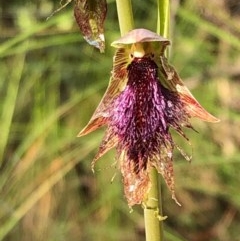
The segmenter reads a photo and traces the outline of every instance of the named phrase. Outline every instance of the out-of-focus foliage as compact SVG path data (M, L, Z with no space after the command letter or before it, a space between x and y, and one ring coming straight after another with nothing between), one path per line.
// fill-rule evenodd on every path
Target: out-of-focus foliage
M0 8L0 132L0 240L46 241L51 240L144 240L142 209L136 206L131 214L123 195L121 180L117 171L111 166L114 162L114 153L108 154L100 161L95 176L91 173L90 164L103 135L102 131L79 139L75 137L80 129L85 125L99 101L107 85L112 65L113 49L109 47L109 43L118 38L119 34L115 3L108 0L108 14L105 27L106 35L106 53L102 55L84 42L75 23L71 3L62 11L47 21L45 20L60 3L48 0L40 1L1 1ZM172 0L171 40L172 38L171 61L195 96L204 107L222 120L219 124L207 124L193 119L194 126L199 133L187 132L192 144L194 161L190 164L175 152L176 195L183 205L179 208L171 199L163 183L164 213L168 218L165 222L166 240L220 241L239 240L240 211L239 181L240 155L240 116L240 41L240 7L237 1L203 1L184 0L180 2ZM142 27L155 31L157 14L155 1L144 1L140 4L133 0L134 15L137 27ZM180 146L191 154L191 149L175 136ZM111 178L117 174L111 185Z

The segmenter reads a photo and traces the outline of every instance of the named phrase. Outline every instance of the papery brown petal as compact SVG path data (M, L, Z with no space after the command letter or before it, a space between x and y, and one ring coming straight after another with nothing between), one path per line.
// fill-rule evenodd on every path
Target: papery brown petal
M110 128L108 128L102 141L97 154L95 156L93 160L91 165L93 170L95 165L95 164L97 160L103 156L103 155L113 148L118 144L118 137L115 135L113 133Z
M130 207L136 204L142 204L147 198L151 185L147 169L142 169L137 173L134 171L135 167L134 161L127 158L127 154L126 156L124 149L119 157L120 167L121 172L123 177L124 190L125 196Z
M160 78L160 80L164 80L162 84L172 91L177 91L180 95L181 100L185 103L185 108L190 117L196 117L204 121L211 122L219 122L220 120L212 115L203 108L200 104L194 97L189 90L184 84L174 67L169 64L167 60L164 56L160 56L160 64L158 64L158 66L160 70L160 74L164 78Z
M106 125L108 121L108 118L110 115L109 111L111 110L112 106L111 106L113 101L125 87L127 82L127 73L126 66L128 62L128 54L127 54L125 49L118 49L114 57L114 62L112 74L108 87L103 97L95 111L89 122L84 128L78 135L78 137L88 134L104 125Z
M171 191L172 197L179 206L181 206L181 205L178 201L175 195L174 173L173 168L173 162L172 157L174 144L170 142L165 140L165 142L164 147L161 147L160 150L159 154L153 157L152 160L150 160L151 165L155 167L158 172L162 175L170 191Z
M74 13L75 18L82 33L86 41L91 45L92 45L100 50L100 52L104 52L105 47L104 32L104 21L106 16L107 10L107 5L106 0L75 0Z
M107 124L107 118L105 118L101 116L97 118L95 118L90 120L88 124L87 124L83 130L81 130L77 136L80 137L88 134L93 131L94 131L99 128L102 127L102 126Z
M220 121L219 119L214 116L204 109L194 97L190 94L189 95L189 90L185 87L178 86L179 91L181 94L181 98L182 100L185 104L185 108L188 114L192 117L196 117L204 121L211 122L215 123Z

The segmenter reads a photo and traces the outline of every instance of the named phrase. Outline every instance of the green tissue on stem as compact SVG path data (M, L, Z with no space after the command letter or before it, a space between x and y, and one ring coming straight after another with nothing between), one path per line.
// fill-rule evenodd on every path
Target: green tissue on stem
M156 169L152 168L150 175L152 185L147 200L145 204L144 213L145 226L146 240L149 241L159 241L163 240L163 226L160 220L165 219L162 216L162 201L160 187L159 176ZM131 4L131 0L116 0L120 29L121 35L125 34L129 31L134 28L134 24ZM158 6L158 14L157 33L165 37L169 36L168 35L169 29L168 23L169 25L169 0L157 0Z

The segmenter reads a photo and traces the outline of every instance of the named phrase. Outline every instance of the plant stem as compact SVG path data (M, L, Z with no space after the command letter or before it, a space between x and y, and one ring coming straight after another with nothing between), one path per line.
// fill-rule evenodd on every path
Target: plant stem
M168 38L169 32L169 27L170 11L170 7L169 0L157 0L158 10L158 16L157 29L157 33L166 38Z
M160 179L158 173L154 167L150 172L150 178L152 186L148 195L148 198L146 202L146 208L144 209L145 229L146 237L146 241L162 241L164 237L163 232L163 224L160 220L166 219L162 215L162 207L161 186ZM168 38L169 30L169 21L170 13L169 4L169 0L157 0L158 12L157 33L164 37Z
M119 23L120 28L121 36L125 35L125 34L134 28L134 23L132 9L131 0L116 0L117 8Z
M147 201L143 204L147 205L144 209L145 231L146 235L146 241L163 241L163 226L161 221L162 215L162 202L160 188L159 176L155 168L152 168L150 172L151 188L148 194ZM131 0L116 0L120 31L122 36L132 29L134 28L134 24L132 11ZM168 35L169 8L169 0L158 0L158 23L157 32L164 36Z
M162 203L159 178L159 174L157 172L155 168L152 168L151 173L150 171L151 188L149 192L147 201L145 202L146 207L144 210L145 231L146 237L146 241L162 241L163 239L163 225L161 221L162 211Z

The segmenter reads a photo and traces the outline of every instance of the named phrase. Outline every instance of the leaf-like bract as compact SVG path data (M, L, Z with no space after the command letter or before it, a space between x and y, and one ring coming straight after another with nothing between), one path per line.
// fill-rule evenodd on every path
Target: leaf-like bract
M74 11L74 15L77 23L86 41L91 45L92 45L100 50L100 52L104 52L105 47L104 32L104 21L106 16L107 10L107 5L106 0L76 0L75 2Z

